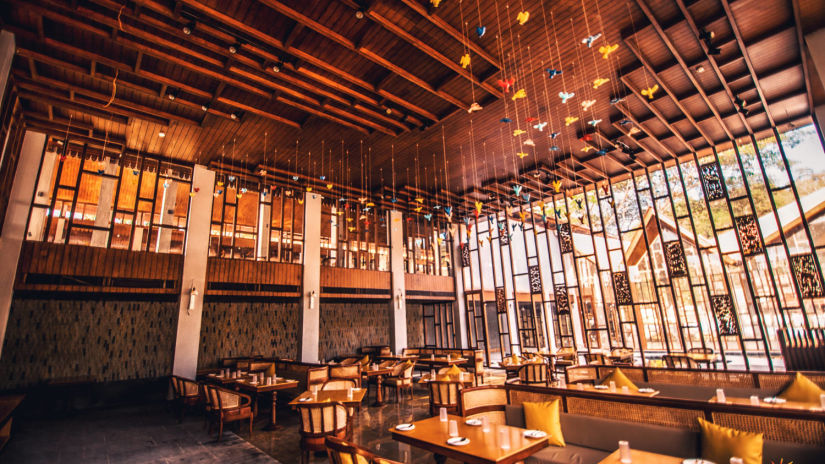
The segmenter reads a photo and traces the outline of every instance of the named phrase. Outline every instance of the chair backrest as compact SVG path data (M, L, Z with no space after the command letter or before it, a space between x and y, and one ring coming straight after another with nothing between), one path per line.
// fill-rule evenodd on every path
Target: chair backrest
M241 396L236 392L218 386L205 384L207 401L212 410L217 410L230 409L238 407L241 405Z
M495 386L482 386L462 389L460 393L460 412L462 416L467 417L478 415L486 415L491 423L505 424L505 410L508 403L508 396L506 388L500 385Z
M707 354L713 354L714 352L713 348L707 347L695 347L688 349L688 353Z
M409 355L418 355L420 351L418 348L406 348L402 349L402 355L406 356Z
M338 434L346 428L348 415L346 407L338 402L332 402L328 403L306 404L299 404L297 407L299 413L300 423L299 432L305 436L320 436Z
M322 366L324 367L311 368L307 369L307 387L318 384L322 384L329 379L329 366Z
M596 364L603 365L608 364L608 360L603 353L585 353L584 356L587 364Z
M269 367L273 365L273 362L268 362L254 361L249 363L249 370L252 372L258 372L267 370Z
M346 390L350 388L354 388L357 386L355 379L330 379L323 383L321 390Z
M390 347L381 347L379 352L379 356L387 356L392 355L392 351Z
M675 354L671 354L669 355L663 355L663 359L667 367L673 369L694 369L699 367L698 363L691 358L685 355Z
M351 364L347 365L333 366L329 368L329 379L360 379L361 375L361 364Z
M596 367L590 366L570 366L565 371L566 381L568 384L581 383L594 383L598 378L598 373Z
M414 365L414 363L407 364L407 362L399 362L393 366L393 369L391 375L395 377L410 378L412 377L412 373Z
M178 377L179 393L185 396L190 397L199 395L200 391L200 385L198 382L188 379Z
M459 397L460 383L451 381L442 381L436 380L428 382L428 386L430 393L430 403L433 408L445 407L450 408L456 408L459 403Z
M359 358L351 357L349 357L344 359L338 364L341 366L345 366L349 365L358 364Z
M170 384L172 388L173 394L176 399L180 397L181 395L180 391L182 391L178 377L174 375L170 376Z
M329 460L331 464L369 464L374 461L376 456L366 449L333 436L327 436L325 439L325 445L327 449Z
M518 370L518 375L522 384L535 385L539 384L543 385L547 385L549 377L548 369L546 364L531 363L523 366Z

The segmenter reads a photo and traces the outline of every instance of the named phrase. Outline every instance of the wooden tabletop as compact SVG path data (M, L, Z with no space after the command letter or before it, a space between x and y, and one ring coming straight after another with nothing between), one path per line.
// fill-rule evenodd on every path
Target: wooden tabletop
M809 403L793 401L788 401L778 404L765 402L763 397L760 397L760 401L759 405L751 405L750 398L732 397L726 396L725 404L732 404L775 409L781 409L802 410L818 412L825 411L820 405L813 403ZM714 396L708 400L712 403L718 403L716 396Z
M25 396L21 394L16 394L12 395L6 395L0 396L0 424L4 423L13 413L17 407L21 404Z
M399 431L392 427L390 431L394 439L461 462L473 464L509 464L521 461L542 449L548 446L548 438L533 439L522 436L525 429L503 425L490 425L489 432L483 432L482 426L469 426L464 423L465 418L449 414L448 419L457 421L458 427L458 436L470 439L470 444L462 446L453 446L446 443L448 437L448 422L441 422L438 416L415 422L415 429L408 431ZM506 429L510 440L510 448L505 450L500 447L500 429Z
M256 385L250 383L250 378L237 379L236 385L240 388L248 391L261 392L270 392L294 388L298 388L299 380L283 379L277 380L271 385L267 385L264 383L260 383Z
M419 355L381 355L376 358L383 361L400 361L415 360L419 359Z
M661 393L657 390L650 392L644 393L632 390L630 390L626 393L618 386L615 391L611 391L608 389L597 389L595 386L587 384L575 384L573 385L568 385L565 387L569 390L584 391L601 393L637 396L653 397Z
M632 464L680 464L683 462L684 458L675 457L633 449L631 449L631 456ZM619 450L615 451L597 464L621 464Z
M361 403L367 392L367 388L353 389L353 394L352 398L348 398L348 390L318 390L316 399L312 399L312 392L306 391L291 401L289 404L293 408L301 404L315 404L327 402L339 402L347 406L357 406ZM304 398L310 398L305 401Z

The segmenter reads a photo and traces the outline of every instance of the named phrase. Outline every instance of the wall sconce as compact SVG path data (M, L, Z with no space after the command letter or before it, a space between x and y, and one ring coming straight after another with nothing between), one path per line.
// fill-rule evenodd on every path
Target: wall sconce
M398 288L396 295L395 300L396 298L396 309L401 309L401 307L403 300L403 296L402 291Z
M316 292L315 290L314 290L309 293L309 309L315 309Z
M187 309L187 313L188 315L190 311L195 309L196 303L196 299L199 294L199 293L197 289L193 284L193 286L190 291L189 300L189 304Z

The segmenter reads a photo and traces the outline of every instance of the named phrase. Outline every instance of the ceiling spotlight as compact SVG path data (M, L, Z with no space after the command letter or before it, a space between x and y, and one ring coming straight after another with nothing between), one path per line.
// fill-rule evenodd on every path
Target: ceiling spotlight
M392 109L390 108L386 108L385 111L387 115L391 115L392 113Z
M167 135L166 134L165 131L162 130L158 132L158 137L163 138Z
M177 98L178 90L174 88L168 88L166 92L166 95L169 100L173 101Z
M232 54L236 54L239 49L241 45L240 43L236 43L234 44L233 44L228 47L228 51Z
M357 9L355 13L355 17L360 20L361 18L362 20L365 16L365 12L364 9Z
M185 35L191 35L191 34L195 27L195 23L196 22L192 21L183 26L182 30Z
M230 115L231 119L234 120L238 120L240 116L237 112L232 112Z
M695 67L695 68L696 73L702 73L706 70L705 69L703 65L699 65Z
M271 68L273 72L278 73L281 71L281 65L277 62L273 64Z
M207 104L202 104L201 107L202 111L207 112L209 109L209 105Z
M708 31L704 29L700 30L699 35L700 39L706 42L708 42L714 38L716 34L712 31Z

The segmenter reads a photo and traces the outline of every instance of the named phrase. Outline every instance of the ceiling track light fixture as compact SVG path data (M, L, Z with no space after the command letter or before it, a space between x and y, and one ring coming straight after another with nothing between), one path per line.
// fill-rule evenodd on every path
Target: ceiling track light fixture
M179 92L177 89L173 88L168 88L166 92L166 95L169 100L174 101L177 97Z
M236 43L229 45L228 49L229 53L234 54L236 54L238 52L242 45L240 42L236 42Z
M192 32L195 28L196 24L194 21L190 21L182 27L182 32L186 35L191 35Z

